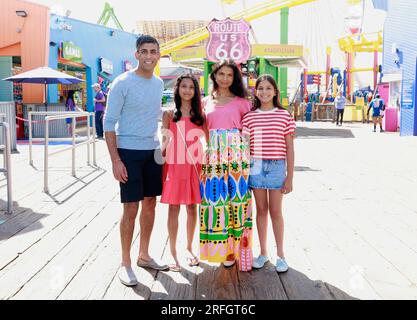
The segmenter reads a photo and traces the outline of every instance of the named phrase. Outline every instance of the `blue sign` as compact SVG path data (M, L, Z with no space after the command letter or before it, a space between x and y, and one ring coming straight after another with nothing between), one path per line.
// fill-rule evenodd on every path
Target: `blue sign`
M402 101L401 105L402 109L413 109L414 93L414 81L412 80L403 80L402 85Z

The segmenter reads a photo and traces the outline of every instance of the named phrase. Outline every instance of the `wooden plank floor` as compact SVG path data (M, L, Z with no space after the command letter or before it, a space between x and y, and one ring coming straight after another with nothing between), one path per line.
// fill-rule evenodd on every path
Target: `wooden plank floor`
M239 272L235 266L229 269L202 261L198 267L188 267L185 262L185 211L181 212L177 251L183 264L182 272L158 272L135 267L140 284L133 288L122 286L117 277L120 260L119 223L121 208L117 183L113 179L105 143L101 140L97 146L97 168L86 166L86 146L77 150L77 178L70 177L70 154L64 153L51 157L50 184L51 195L43 194L43 146L34 146L34 167L28 165L28 146L18 146L19 153L13 154L13 172L14 214L4 214L6 194L5 180L0 179L0 299L58 299L177 300L258 299L290 300L299 299L417 299L417 199L415 195L417 180L417 168L410 166L417 161L416 137L400 137L396 134L372 133L369 126L350 123L339 129L328 123L298 123L299 127L296 143L296 170L294 182L295 191L286 198L284 203L286 256L291 268L286 274L277 274L274 267L276 249L270 223L268 237L270 261L264 269L248 272ZM167 207L158 202L155 225L151 241L150 254L171 264L167 232ZM140 228L136 226L131 254L133 262L137 259ZM255 228L254 255L260 252ZM198 252L198 231L195 232L194 247Z

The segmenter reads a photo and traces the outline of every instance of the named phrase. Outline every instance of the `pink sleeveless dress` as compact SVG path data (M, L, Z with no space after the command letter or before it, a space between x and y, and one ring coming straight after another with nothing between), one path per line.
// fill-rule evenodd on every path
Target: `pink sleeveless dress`
M180 121L176 123L171 120L169 128L171 137L170 141L167 147L166 157L167 175L163 185L163 189L160 202L168 204L177 205L183 204L188 205L201 203L200 186L200 179L201 165L203 154L203 149L200 138L205 135L202 128L191 122L189 117L182 116ZM186 141L189 153L184 144L184 140L180 132L177 131L181 130Z

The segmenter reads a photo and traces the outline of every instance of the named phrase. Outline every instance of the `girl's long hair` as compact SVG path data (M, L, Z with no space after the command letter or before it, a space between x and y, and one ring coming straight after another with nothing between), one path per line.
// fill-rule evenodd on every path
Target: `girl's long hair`
M219 70L223 67L230 67L233 71L233 83L229 88L230 92L236 96L243 98L246 98L248 94L243 83L242 75L236 63L231 59L225 59L214 65L212 71L210 75L210 79L211 79L213 83L212 96L214 98L213 94L218 90L219 86L215 78L215 76Z
M275 96L273 98L273 104L275 108L281 109L285 110L285 109L281 104L279 99L280 97L280 92L277 86L275 79L270 75L261 75L257 80L255 86L255 91L253 104L252 111L253 111L261 107L261 102L258 98L256 94L256 90L258 89L259 84L263 81L268 81L273 87L275 92Z
M66 105L68 106L68 101L71 99L75 104L74 97L75 91L73 90L69 90L68 93L66 101Z
M179 89L182 81L185 79L191 79L194 85L194 95L191 101L190 121L198 126L202 126L204 123L204 117L202 113L201 101L201 97L200 90L198 82L193 75L189 74L183 74L177 78L176 83L174 89L174 94L175 110L173 118L173 121L176 122L180 120L182 116L181 107L182 101L179 93Z

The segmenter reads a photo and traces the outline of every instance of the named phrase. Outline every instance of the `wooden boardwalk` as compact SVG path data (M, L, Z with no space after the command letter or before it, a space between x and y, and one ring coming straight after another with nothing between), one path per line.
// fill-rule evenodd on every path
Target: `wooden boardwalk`
M285 199L284 210L286 225L285 235L287 260L291 268L287 273L278 275L274 270L275 253L273 234L269 232L271 262L264 269L246 273L203 262L197 267L189 267L184 263L181 273L152 271L135 267L140 284L133 288L124 287L116 277L120 261L119 224L121 209L117 184L113 179L105 142L99 141L97 151L99 168L86 167L85 147L77 150L77 178L70 177L70 154L60 154L51 158L50 187L51 195L43 194L43 146L35 146L35 167L28 166L28 146L18 146L19 153L13 155L13 184L15 213L10 216L0 212L0 299L124 299L128 300L187 299L280 299L417 299L417 169L417 145L415 137L401 138L396 134L372 133L369 126L354 124L338 129L327 123L297 123L300 127L296 144L296 156L295 191ZM151 254L167 262L172 262L169 252L166 223L167 207L158 202L156 220L151 242ZM185 213L181 213L178 251L185 247ZM5 180L0 180L0 211L5 208L6 191ZM136 227L132 252L133 262L137 256L139 231ZM254 253L258 255L259 247L255 240ZM198 247L198 232L194 243Z

